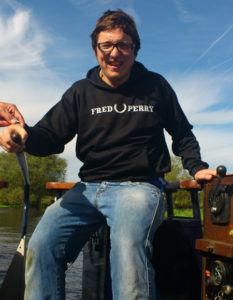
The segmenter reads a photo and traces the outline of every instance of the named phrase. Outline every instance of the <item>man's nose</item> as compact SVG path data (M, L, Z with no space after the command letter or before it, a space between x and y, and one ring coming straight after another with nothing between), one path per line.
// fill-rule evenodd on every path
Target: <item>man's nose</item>
M116 45L115 44L110 54L112 56L119 56L121 53L118 49Z

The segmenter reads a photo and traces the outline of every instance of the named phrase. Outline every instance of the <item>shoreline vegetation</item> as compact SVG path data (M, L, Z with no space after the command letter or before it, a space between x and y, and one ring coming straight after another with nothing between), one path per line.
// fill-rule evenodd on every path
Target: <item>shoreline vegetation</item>
M193 217L193 212L192 208L174 208L174 217L178 217L191 218ZM1 205L0 203L0 209L3 208L21 208L24 206L22 205ZM200 206L201 218L202 222L203 220L203 206ZM165 218L167 218L167 213L165 213ZM47 207L46 205L45 208Z
M66 181L66 172L67 164L66 160L61 158L57 155L51 155L47 157L37 157L27 154L30 183L30 207L41 208L45 208L54 202L55 191L49 190L46 189L46 182ZM17 208L23 206L23 179L14 153L8 153L0 152L0 178L8 181L9 187L0 189L0 208ZM174 211L174 215L179 217L193 217L192 208L192 203L189 191L183 190L182 189L172 194ZM192 178L187 171L183 169L180 157L172 156L171 159L171 172L167 173L165 177L167 182L187 180ZM203 207L204 195L203 191L198 192L200 207ZM203 215L203 211L201 211L201 215ZM14 178L14 183L12 179L12 178Z
M29 202L32 207L46 207L53 202L54 196L53 191L46 190L46 182L57 181L65 181L65 177L66 173L67 163L65 159L61 158L57 155L50 155L46 157L38 157L26 154L28 166L30 183L30 197ZM8 188L0 188L0 205L9 205L9 207L16 207L23 205L24 189L24 184L22 174L14 153L10 153L0 152L0 179L8 182Z

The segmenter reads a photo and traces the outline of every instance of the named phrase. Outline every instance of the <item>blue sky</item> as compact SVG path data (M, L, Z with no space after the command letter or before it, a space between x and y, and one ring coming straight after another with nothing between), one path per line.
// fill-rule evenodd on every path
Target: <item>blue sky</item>
M108 9L122 8L135 19L141 39L142 47L136 59L141 62L149 69L163 75L172 85L189 120L194 126L194 132L200 142L202 158L209 163L211 168L215 168L220 164L224 164L230 172L233 172L233 34L233 0L145 0L41 0L1 0L0 7L0 100L15 103L22 112L28 124L32 125L42 117L52 105L59 101L66 89L75 81L85 77L87 70L97 64L91 46L90 34L94 28L96 20ZM67 181L77 180L78 170L81 164L74 157L74 141L68 144L62 157L66 158L69 164L67 177ZM170 146L170 137L166 138Z

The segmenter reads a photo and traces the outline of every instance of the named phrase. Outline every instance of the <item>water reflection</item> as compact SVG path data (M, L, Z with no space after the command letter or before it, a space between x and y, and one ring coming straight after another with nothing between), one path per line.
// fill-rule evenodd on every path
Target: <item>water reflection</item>
M0 208L0 286L2 282L6 272L18 246L21 236L21 229L23 208ZM82 254L80 256L67 272L66 279L67 285L66 289L67 293L66 300L81 300L81 288L82 272L81 274L82 266ZM27 237L29 238L34 230L44 211L33 208L29 208L28 227L28 232Z

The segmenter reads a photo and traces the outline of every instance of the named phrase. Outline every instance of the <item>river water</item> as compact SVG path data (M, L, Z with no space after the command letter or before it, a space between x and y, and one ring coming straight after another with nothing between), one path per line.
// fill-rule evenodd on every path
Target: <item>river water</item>
M22 214L23 208L0 208L0 287L1 285L7 270L18 246L21 236L21 230ZM68 270L66 276L66 300L81 300L82 298L81 284L82 280L82 252L78 259L74 263ZM28 232L27 237L30 237L36 225L40 219L43 212L37 209L31 208L29 209L28 228Z

